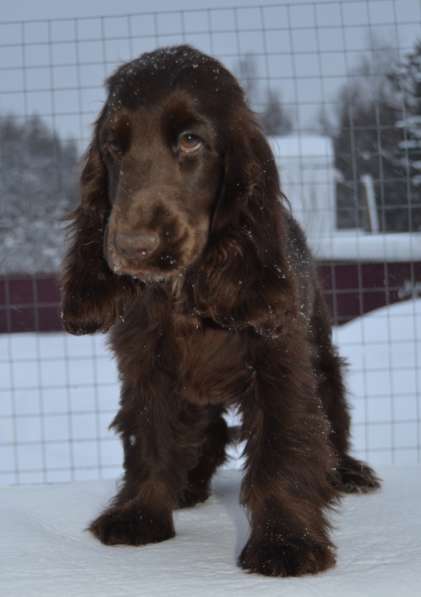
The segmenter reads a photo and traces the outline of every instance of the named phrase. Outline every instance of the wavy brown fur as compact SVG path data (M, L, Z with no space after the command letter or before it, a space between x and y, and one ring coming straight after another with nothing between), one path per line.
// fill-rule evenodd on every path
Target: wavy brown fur
M69 333L79 334L110 330L110 344L118 362L122 386L121 407L113 423L123 442L125 476L120 490L110 506L89 527L103 543L141 545L174 537L172 510L207 500L212 475L223 461L230 434L222 415L228 406L238 406L243 416L241 435L245 443L245 470L241 500L250 513L251 534L238 563L251 572L282 576L321 572L334 564L335 556L325 512L342 491L365 491L379 486L373 471L349 456L349 415L345 399L340 360L331 341L331 329L311 257L304 236L284 205L273 155L234 77L217 61L189 47L181 46L148 53L118 69L108 81L108 98L96 124L81 179L81 203L72 217L70 246L62 268L63 323Z

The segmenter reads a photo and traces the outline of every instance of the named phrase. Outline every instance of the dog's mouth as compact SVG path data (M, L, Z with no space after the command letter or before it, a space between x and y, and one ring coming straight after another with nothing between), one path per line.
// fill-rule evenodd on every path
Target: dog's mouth
M119 275L127 275L137 280L147 283L158 283L165 282L171 279L184 276L185 268L181 268L181 267L165 271L154 267L146 268L147 267L130 266L122 268L119 272L113 271Z
M110 245L107 249L105 253L106 260L111 270L117 275L129 276L135 279L148 283L153 283L164 282L171 278L183 276L186 269L179 254L175 251L160 251L150 256L138 254L129 254L118 250L114 243Z

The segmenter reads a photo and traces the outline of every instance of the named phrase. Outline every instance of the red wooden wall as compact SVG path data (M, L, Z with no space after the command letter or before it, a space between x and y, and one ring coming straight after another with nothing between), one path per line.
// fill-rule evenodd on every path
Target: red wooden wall
M321 263L318 269L334 324L341 324L362 314L409 297L414 290L421 287L421 263L397 262L393 263ZM56 277L51 274L24 275L17 274L0 277L0 333L38 331L45 332L62 330L59 312L59 291Z

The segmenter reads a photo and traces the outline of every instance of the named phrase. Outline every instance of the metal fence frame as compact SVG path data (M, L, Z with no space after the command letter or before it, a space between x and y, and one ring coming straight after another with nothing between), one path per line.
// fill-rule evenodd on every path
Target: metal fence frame
M357 0L351 3L333 0L322 4L312 0L305 4L270 4L244 8L234 7L137 13L119 16L0 22L0 116L15 107L20 121L25 122L35 110L53 128L65 134L72 129L81 148L87 144L90 132L88 124L94 120L102 99L102 86L98 81L89 83L89 72L94 79L102 79L120 62L138 53L161 45L183 42L194 43L231 66L246 52L255 50L260 70L256 77L261 89L273 85L289 90L283 102L294 112L295 130L301 132L309 128L307 115L317 107L326 113L336 105L331 83L353 78L353 58L368 51L360 45L360 31L394 31L398 51L402 56L408 49L401 41L402 33L421 24L421 2L411 19L400 16L401 0ZM118 389L114 379L105 379L102 367L112 367L104 356L101 338L89 338L76 343L72 339L46 334L31 335L6 333L0 336L0 462L0 483L22 483L116 475L120 469L117 441L105 428L116 409ZM390 274L391 266L386 261L377 263L376 274L362 258L351 263L324 263L324 278L334 318L337 323L366 311L367 296L381 291L384 305L400 299L406 279L415 288L421 281L420 252L414 247L413 259L405 264L409 275ZM405 366L389 364L382 369L382 375L391 377L390 412L387 421L370 422L371 401L361 398L363 417L354 423L365 439L361 453L373 461L400 462L406 453L411 462L421 462L420 362L415 334L414 354L417 360L410 370L414 374L413 411L408 420L396 420L393 375L398 369L404 374ZM13 319L23 306L31 313L33 330L43 330L42 308L57 309L58 300L50 272L26 275L32 286L32 299L13 300L13 272L4 272L0 281L0 325L5 332L15 331ZM409 424L414 431L409 447L397 439L395 429L398 424ZM383 424L388 428L384 445L370 446L372 429ZM323 72L328 58L340 55L344 72L337 74ZM65 430L62 437L54 438L50 428L57 417L62 419ZM75 380L77 366L88 362L91 369L85 380ZM355 304L348 316L337 309L344 296ZM49 383L49 372L61 371L61 383ZM276 70L278 61L291 67L286 75ZM57 466L60 455L50 458L50 450L63 451L61 465ZM362 337L361 345L375 345L376 339ZM51 354L47 339L53 340L58 354ZM392 330L394 323L386 314L384 326ZM417 315L415 310L407 315L416 327ZM310 37L315 50L309 50L303 42ZM54 391L61 397L60 407L52 398ZM43 293L43 281L47 277L50 290ZM386 353L391 350L390 337L384 341ZM361 361L365 379L371 370ZM380 136L381 122L374 123ZM314 99L308 97L314 84ZM36 110L40 100L44 110ZM65 84L66 73L71 84ZM317 64L317 72L309 72ZM82 401L87 395L87 407ZM384 11L383 23L379 16ZM351 181L357 187L358 179Z

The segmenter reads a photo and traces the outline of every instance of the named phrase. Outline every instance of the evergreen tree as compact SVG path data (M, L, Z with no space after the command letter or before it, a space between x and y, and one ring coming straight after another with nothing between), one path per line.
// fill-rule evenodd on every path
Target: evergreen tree
M376 40L372 40L371 52L363 57L340 92L338 100L337 129L334 139L336 166L341 173L343 181L338 197L339 225L365 227L367 223L366 206L361 180L363 175L370 175L374 185L380 225L383 231L407 231L413 228L408 205L407 174L402 160L397 159L396 150L404 140L404 129L397 125L396 88L389 75L398 60L393 49Z
M269 88L267 89L266 100L264 110L260 116L260 120L264 130L267 135L284 135L290 133L292 129L292 124L290 116L286 110L284 109L280 100L280 97L273 89Z
M0 267L1 272L14 272L55 271L59 264L63 250L63 216L75 206L77 194L77 172L78 152L74 141L63 141L37 116L33 116L22 122L12 115L0 116L0 244L2 256Z
M264 131L268 135L281 135L290 133L292 129L292 123L290 115L282 105L280 95L273 89L268 86L262 98L262 91L259 87L259 78L258 69L255 56L249 52L240 58L234 70L234 72L239 80L245 92L246 98L251 108L255 110L257 114Z
M390 78L396 90L395 106L398 117L395 124L402 132L404 137L399 143L396 157L397 164L406 171L408 177L411 218L411 224L414 229L421 229L421 40L416 43L414 50L410 53L406 57L391 74Z
M241 57L234 68L234 72L239 80L245 92L247 102L248 102L254 109L258 102L258 71L255 57L252 53L248 52Z

